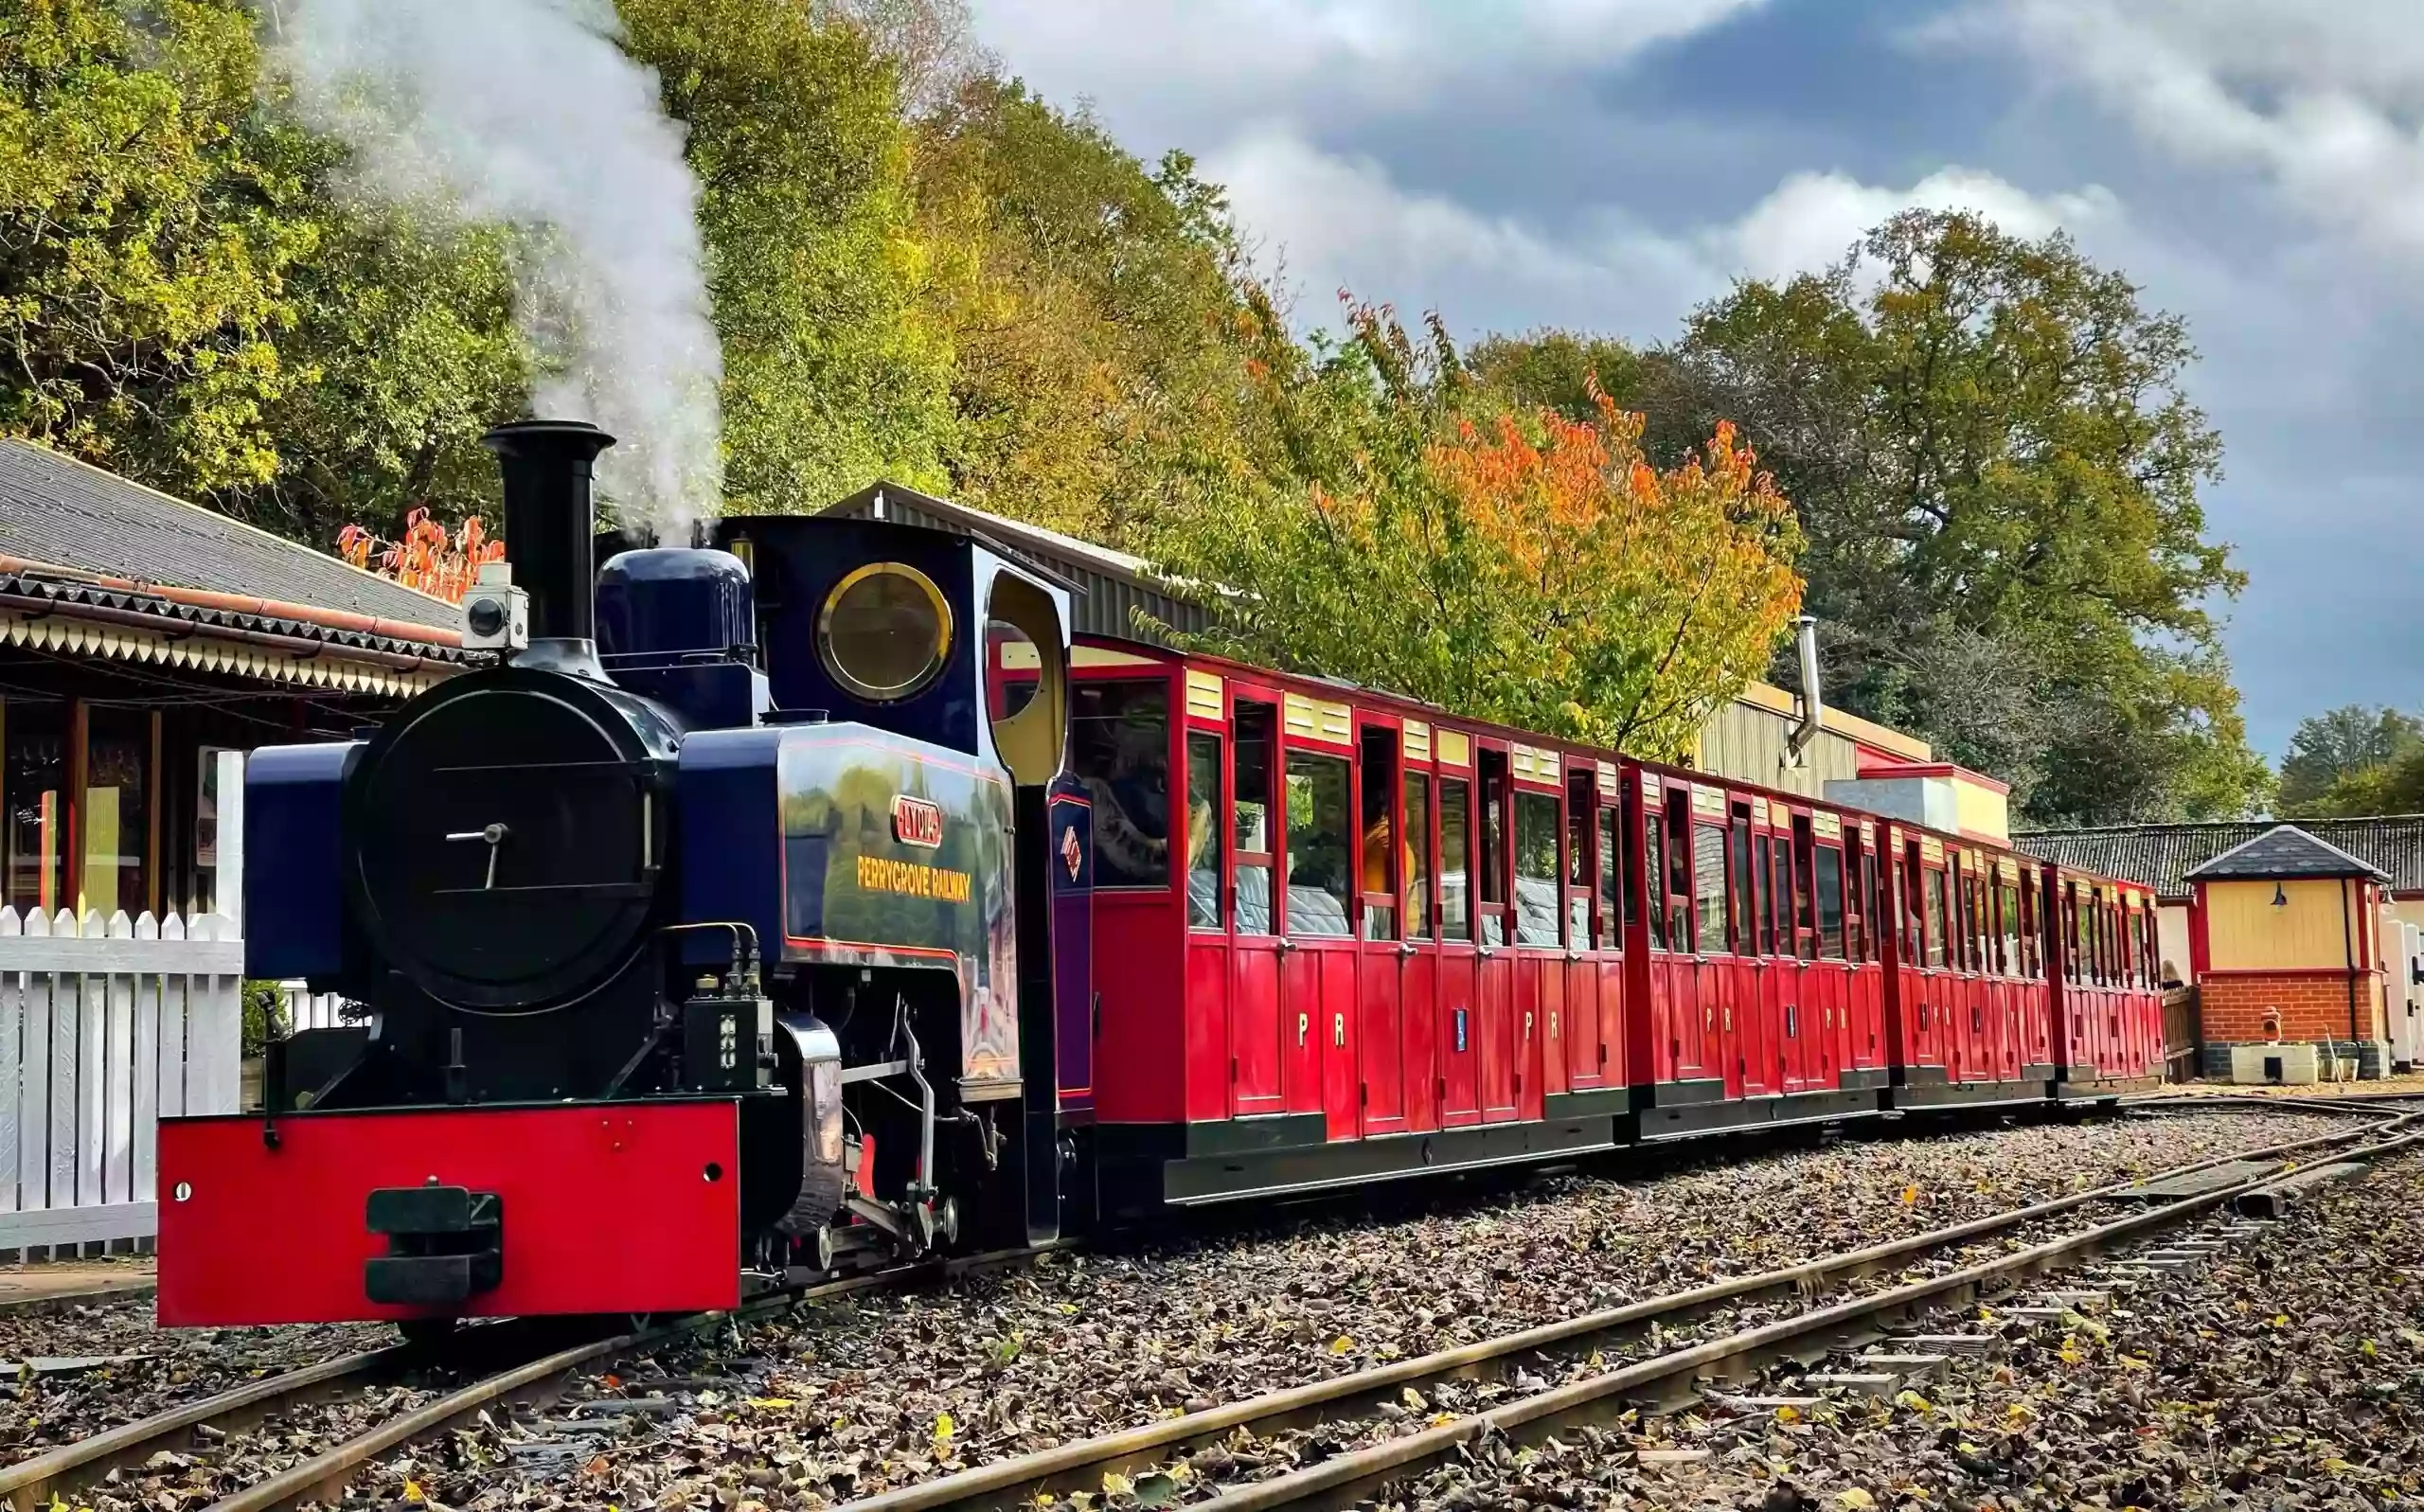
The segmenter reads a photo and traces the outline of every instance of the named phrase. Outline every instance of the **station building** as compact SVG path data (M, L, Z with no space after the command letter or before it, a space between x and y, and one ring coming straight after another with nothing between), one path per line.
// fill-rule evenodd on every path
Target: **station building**
M27 912L164 916L234 911L218 883L218 752L348 733L464 665L453 606L281 538L23 440L0 440L0 907Z

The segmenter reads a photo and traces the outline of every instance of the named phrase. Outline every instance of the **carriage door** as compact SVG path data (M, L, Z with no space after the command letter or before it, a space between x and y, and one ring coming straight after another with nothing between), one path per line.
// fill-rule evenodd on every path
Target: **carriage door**
M1820 1061L1814 1070L1818 1087L1828 1090L1837 1088L1850 1040L1850 969L1849 922L1842 821L1838 814L1821 811L1810 816L1812 886L1818 964L1807 973L1815 980L1804 995L1819 997Z
M1775 1058L1778 1028L1769 1010L1769 968L1761 956L1758 924L1763 869L1758 864L1754 837L1755 809L1764 817L1764 800L1729 800L1728 812L1728 846L1731 933L1734 954L1728 968L1727 997L1737 1028L1737 1056L1744 1094L1765 1096L1781 1091Z
M1412 973L1415 950L1400 914L1400 897L1411 833L1400 809L1399 731L1391 722L1362 722L1358 731L1358 793L1361 842L1360 879L1362 912L1357 968L1361 1039L1360 1130L1366 1135L1402 1131L1407 1127L1402 1026L1403 979Z
M1474 861L1480 898L1476 910L1480 936L1476 952L1476 1004L1482 1112L1485 1121L1509 1121L1516 1116L1516 1043L1512 1004L1514 923L1510 881L1514 818L1507 747L1491 740L1481 744L1475 757L1479 788L1479 838Z
M1232 1111L1236 1116L1278 1112L1287 1106L1283 1076L1283 1036L1280 954L1274 884L1279 862L1277 808L1278 703L1275 696L1230 685L1229 717L1233 734L1230 799L1228 906L1231 934L1230 1034Z
M1731 995L1733 941L1730 937L1727 809L1723 790L1701 786L1693 788L1688 827L1688 875L1697 934L1693 971L1703 1043L1703 1074L1721 1077L1727 1097L1741 1096L1745 1070L1739 1051L1735 1001Z
M1402 772L1399 798L1405 839L1399 852L1401 868L1399 1011L1401 1058L1400 1083L1407 1129L1424 1130L1439 1128L1441 1112L1438 999L1436 812L1435 778L1431 771L1434 737L1429 723L1407 720L1402 726Z
M1596 875L1598 1009L1597 1056L1600 1081L1611 1086L1627 1086L1631 1073L1627 1058L1624 942L1629 901L1633 890L1630 832L1625 824L1619 771L1613 761L1597 762Z
M2017 924L2015 969L2024 995L2023 1055L2024 1063L2041 1066L2052 1065L2056 995L2049 991L2045 979L2041 922L2041 884L2037 869L2023 864L2019 871L2019 885L2013 900Z
M1480 1030L1474 859L1476 814L1470 738L1463 732L1442 729L1435 732L1438 910L1435 989L1435 1094L1443 1128L1480 1121Z
M1510 749L1513 800L1513 921L1516 948L1512 964L1510 1019L1514 1028L1516 1102L1520 1118L1536 1119L1543 1116L1545 1094L1564 1091L1563 1036L1565 870L1562 860L1561 762L1558 753L1518 744Z
M1945 1047L1948 1035L1945 1023L1950 976L1949 932L1952 918L1942 843L1933 836L1922 836L1908 847L1908 872L1915 896L1913 911L1917 936L1915 970L1905 971L1913 991L1904 998L1916 1046L1915 1064L1944 1068L1949 1064Z
M1888 926L1880 885L1880 861L1877 828L1863 820L1850 825L1845 831L1846 887L1850 956L1846 984L1847 1052L1843 1063L1845 1069L1872 1069L1883 1064L1880 1054L1881 999L1881 942Z
M1774 1027L1778 1086L1787 1094L1802 1090L1806 1082L1805 1050L1810 1039L1802 995L1804 974L1795 952L1791 815L1786 808L1760 800L1755 805L1755 816L1766 823L1756 842L1755 861L1762 876L1759 944L1763 961L1763 1000Z
M1355 805L1353 716L1349 705L1289 693L1284 701L1284 784L1283 1003L1287 1015L1290 1111L1323 1112L1332 1140L1357 1137L1360 1109L1360 1070L1357 1050L1357 874L1361 852Z
M1594 951L1595 886L1599 871L1596 848L1598 763L1576 762L1566 773L1566 939L1562 1036L1549 1046L1551 1053L1563 1049L1567 1090L1598 1087L1605 1052L1601 1036L1600 969Z

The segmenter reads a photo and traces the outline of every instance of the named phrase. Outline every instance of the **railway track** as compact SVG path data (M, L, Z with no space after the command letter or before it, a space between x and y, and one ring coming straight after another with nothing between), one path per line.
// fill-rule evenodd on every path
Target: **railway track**
M1702 1379L1743 1380L1775 1361L1824 1358L1851 1339L1885 1337L1892 1325L1999 1293L2183 1225L2282 1179L2303 1154L2340 1149L2339 1160L2368 1160L2424 1142L2424 1112L2375 1105L2363 1127L2187 1164L2158 1174L1793 1267L1724 1281L992 1464L845 1503L847 1512L1002 1512L1118 1485L1167 1474L1198 1450L1301 1430L1341 1428L1384 1437L1265 1480L1230 1484L1187 1504L1225 1512L1347 1506L1493 1435L1533 1442L1562 1429L1697 1397ZM2124 1189L2181 1181L2237 1163L2243 1166L2211 1188L1969 1266L1828 1303L1820 1294L1932 1254L2018 1231L2112 1200ZM1445 1383L1513 1379L1525 1393L1474 1413L1441 1414L1420 1431L1404 1432L1402 1404L1428 1403ZM1783 1301L1809 1302L1790 1315L1674 1348L1656 1348L1656 1335L1707 1316ZM1590 1369L1594 1355L1646 1336L1650 1351L1613 1369ZM1543 1388L1529 1374L1534 1368L1563 1382Z
M1720 1311L1813 1296L1945 1250L2011 1233L2105 1200L2114 1188L2102 1187L1907 1238L1656 1298L969 1470L849 1503L856 1512L997 1512L1043 1493L1097 1486L1104 1475L1137 1474L1242 1430L1257 1435L1368 1417L1381 1406L1453 1379L1509 1379L1528 1361L1574 1356ZM470 1327L444 1364L482 1366L469 1382L421 1398L367 1429L212 1503L209 1512L265 1512L337 1498L356 1474L382 1457L502 1404L545 1397L577 1374L704 1329L766 1318L815 1300L922 1284L1022 1263L1041 1252L1014 1251L906 1266L761 1297L733 1310L580 1336L541 1320ZM0 1498L15 1509L36 1509L164 1451L224 1438L297 1409L401 1383L437 1359L428 1348L401 1345L339 1357L197 1399L0 1468ZM2183 1220L2263 1182L2251 1181L1946 1276L1807 1311L1784 1323L1649 1359L1579 1383L1637 1401L1644 1382L1704 1374L1712 1361L1739 1361L1852 1319L1971 1290ZM2398 1145L2424 1135L2397 1132L2424 1118L2394 1102L2345 1098L2214 1099L2234 1107L2342 1113L2363 1127L2182 1165L2147 1181L2179 1178L2236 1161L2285 1162L2300 1154L2388 1136ZM1322 1468L1321 1493L1368 1455L1380 1458L1345 1485L1406 1474L1478 1434L1513 1432L1534 1422L1524 1398L1334 1459ZM1236 1509L1283 1504L1292 1475L1222 1492L1219 1504ZM2156 1112L2196 1105L2167 1097L2139 1105ZM1539 1410L1560 1423L1567 1407Z
M812 1301L887 1288L917 1286L1024 1262L1045 1250L1022 1250L917 1263L756 1298L728 1312L686 1316L653 1325L567 1339L564 1327L512 1322L468 1328L456 1336L450 1356L405 1344L334 1358L180 1405L0 1468L0 1496L14 1512L33 1512L72 1491L102 1482L112 1471L204 1439L223 1438L284 1412L402 1381L417 1368L500 1357L505 1362L213 1504L209 1512L267 1512L336 1497L359 1469L391 1450L475 1415L497 1403L542 1396L585 1366L599 1366L696 1331L770 1317Z

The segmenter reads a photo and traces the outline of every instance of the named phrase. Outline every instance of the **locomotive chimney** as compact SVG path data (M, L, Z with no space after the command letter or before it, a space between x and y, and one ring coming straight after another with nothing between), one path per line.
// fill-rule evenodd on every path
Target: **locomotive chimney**
M481 443L497 454L503 477L505 543L515 580L529 596L529 636L535 651L542 641L595 642L595 589L593 462L615 438L585 421L536 419L502 425L484 435Z

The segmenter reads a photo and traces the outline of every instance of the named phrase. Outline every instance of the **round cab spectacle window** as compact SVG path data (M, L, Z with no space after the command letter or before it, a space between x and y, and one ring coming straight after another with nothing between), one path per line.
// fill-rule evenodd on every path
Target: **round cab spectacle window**
M844 578L827 596L819 620L820 654L830 675L848 691L872 702L895 702L919 691L941 670L949 651L952 624L950 608L939 590L925 575L902 563L876 563L859 568Z

